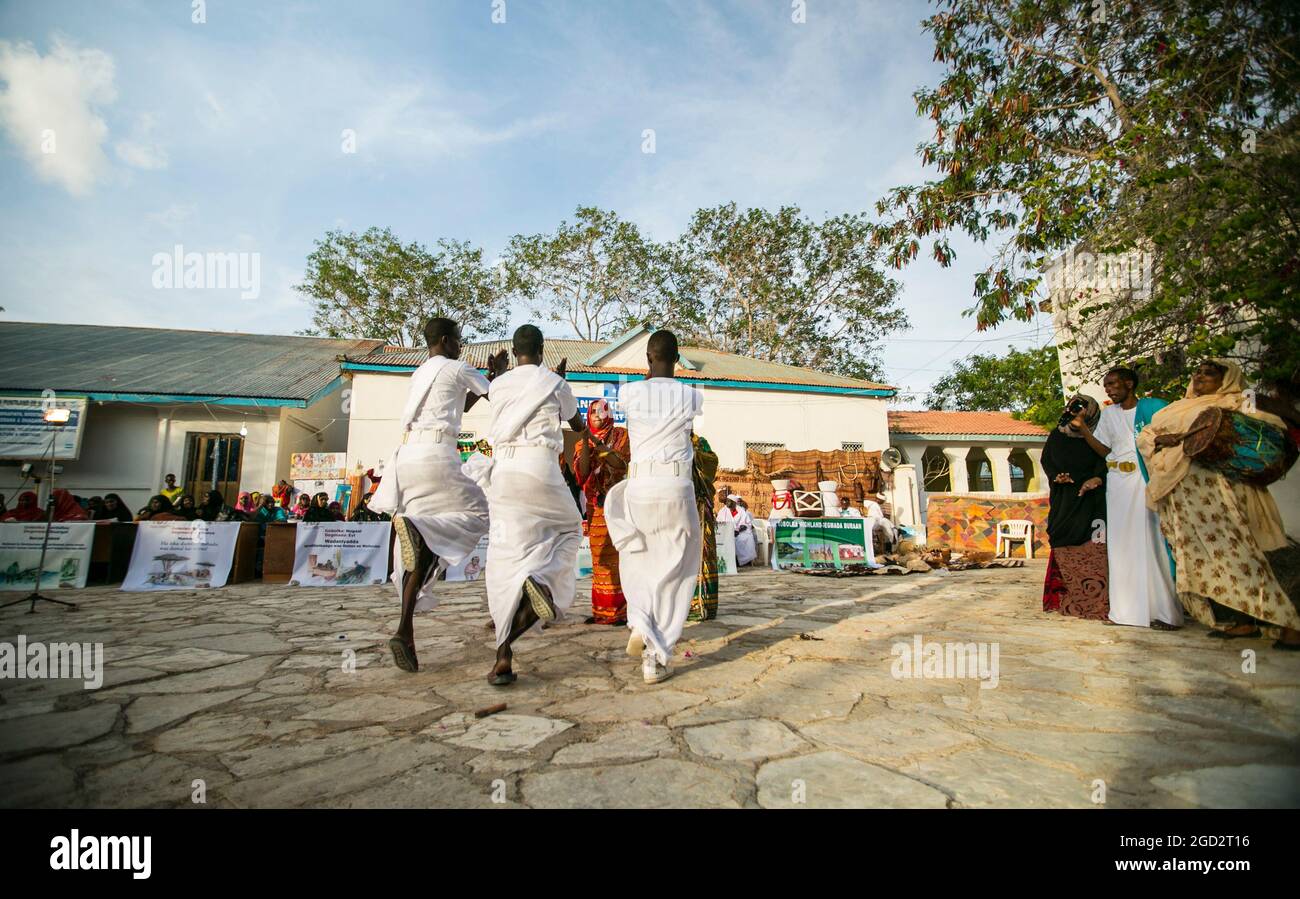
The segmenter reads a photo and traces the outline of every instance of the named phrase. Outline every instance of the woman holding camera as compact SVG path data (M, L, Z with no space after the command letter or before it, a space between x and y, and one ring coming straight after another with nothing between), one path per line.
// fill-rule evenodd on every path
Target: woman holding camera
M1106 463L1088 444L1074 423L1077 418L1094 426L1100 415L1098 402L1081 394L1072 399L1057 428L1048 436L1041 458L1042 466L1050 482L1050 506L1047 529L1051 549L1043 596L1043 611L1059 611L1072 616L1101 620L1107 617L1109 609L1107 582L1107 552L1104 537L1106 503L1105 492Z

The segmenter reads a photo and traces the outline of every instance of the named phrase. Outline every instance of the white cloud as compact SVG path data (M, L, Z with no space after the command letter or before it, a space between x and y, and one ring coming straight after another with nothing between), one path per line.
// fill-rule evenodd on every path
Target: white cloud
M173 203L161 211L147 214L148 219L170 230L174 230L194 217L198 207L193 204L185 204Z
M0 81L4 81L0 99L0 125L40 179L58 184L74 195L87 194L108 167L103 148L109 129L97 109L116 100L113 59L105 51L79 47L60 35L53 36L49 53L43 57L30 42L0 42Z

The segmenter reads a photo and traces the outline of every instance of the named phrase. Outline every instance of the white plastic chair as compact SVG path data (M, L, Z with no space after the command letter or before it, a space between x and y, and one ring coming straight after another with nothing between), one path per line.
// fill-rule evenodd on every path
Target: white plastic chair
M1003 550L1006 549L1006 557L1011 558L1011 543L1018 541L1024 542L1026 559L1033 559L1033 549L1034 523L1029 520L1012 519L999 522L996 529L995 556L1003 557Z

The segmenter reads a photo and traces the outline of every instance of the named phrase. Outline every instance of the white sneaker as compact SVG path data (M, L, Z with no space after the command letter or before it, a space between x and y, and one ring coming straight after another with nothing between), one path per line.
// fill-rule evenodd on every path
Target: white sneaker
M670 678L673 674L671 667L661 664L652 650L646 650L642 656L642 670L644 682L648 684L657 684Z
M646 649L643 637L637 632L633 630L627 644L626 649L627 655L632 658L642 657Z

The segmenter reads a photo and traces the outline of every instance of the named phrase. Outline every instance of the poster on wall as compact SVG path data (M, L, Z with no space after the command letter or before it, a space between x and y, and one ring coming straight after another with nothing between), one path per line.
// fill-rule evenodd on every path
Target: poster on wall
M354 586L383 584L387 578L391 524L387 522L299 522L296 527L295 557L291 584L298 586Z
M0 398L0 458L30 461L49 460L53 448L55 460L78 460L87 407L87 398L58 394L51 396L8 396ZM53 425L45 421L44 414L49 408L69 410L69 419L65 424Z
M11 523L0 524L0 590L41 590L49 588L81 588L85 586L96 524L89 522L52 523L39 586L36 585L36 574L41 558L41 551L46 529L46 523Z
M121 587L122 591L143 591L218 588L225 585L231 570L240 522L209 522L197 521L146 521L140 523L127 574Z
M334 453L291 453L290 478L295 481L334 481L346 479L346 452Z
M829 519L806 519L792 518L773 521L773 566L780 569L799 568L829 568L840 569L857 566L877 567L872 552L865 519L857 518Z
M486 533L466 558L460 564L447 568L446 581L473 581L483 579L486 570L488 539Z
M715 526L715 532L719 575L727 575L736 574L737 568L735 550L735 536L733 528L728 526Z

